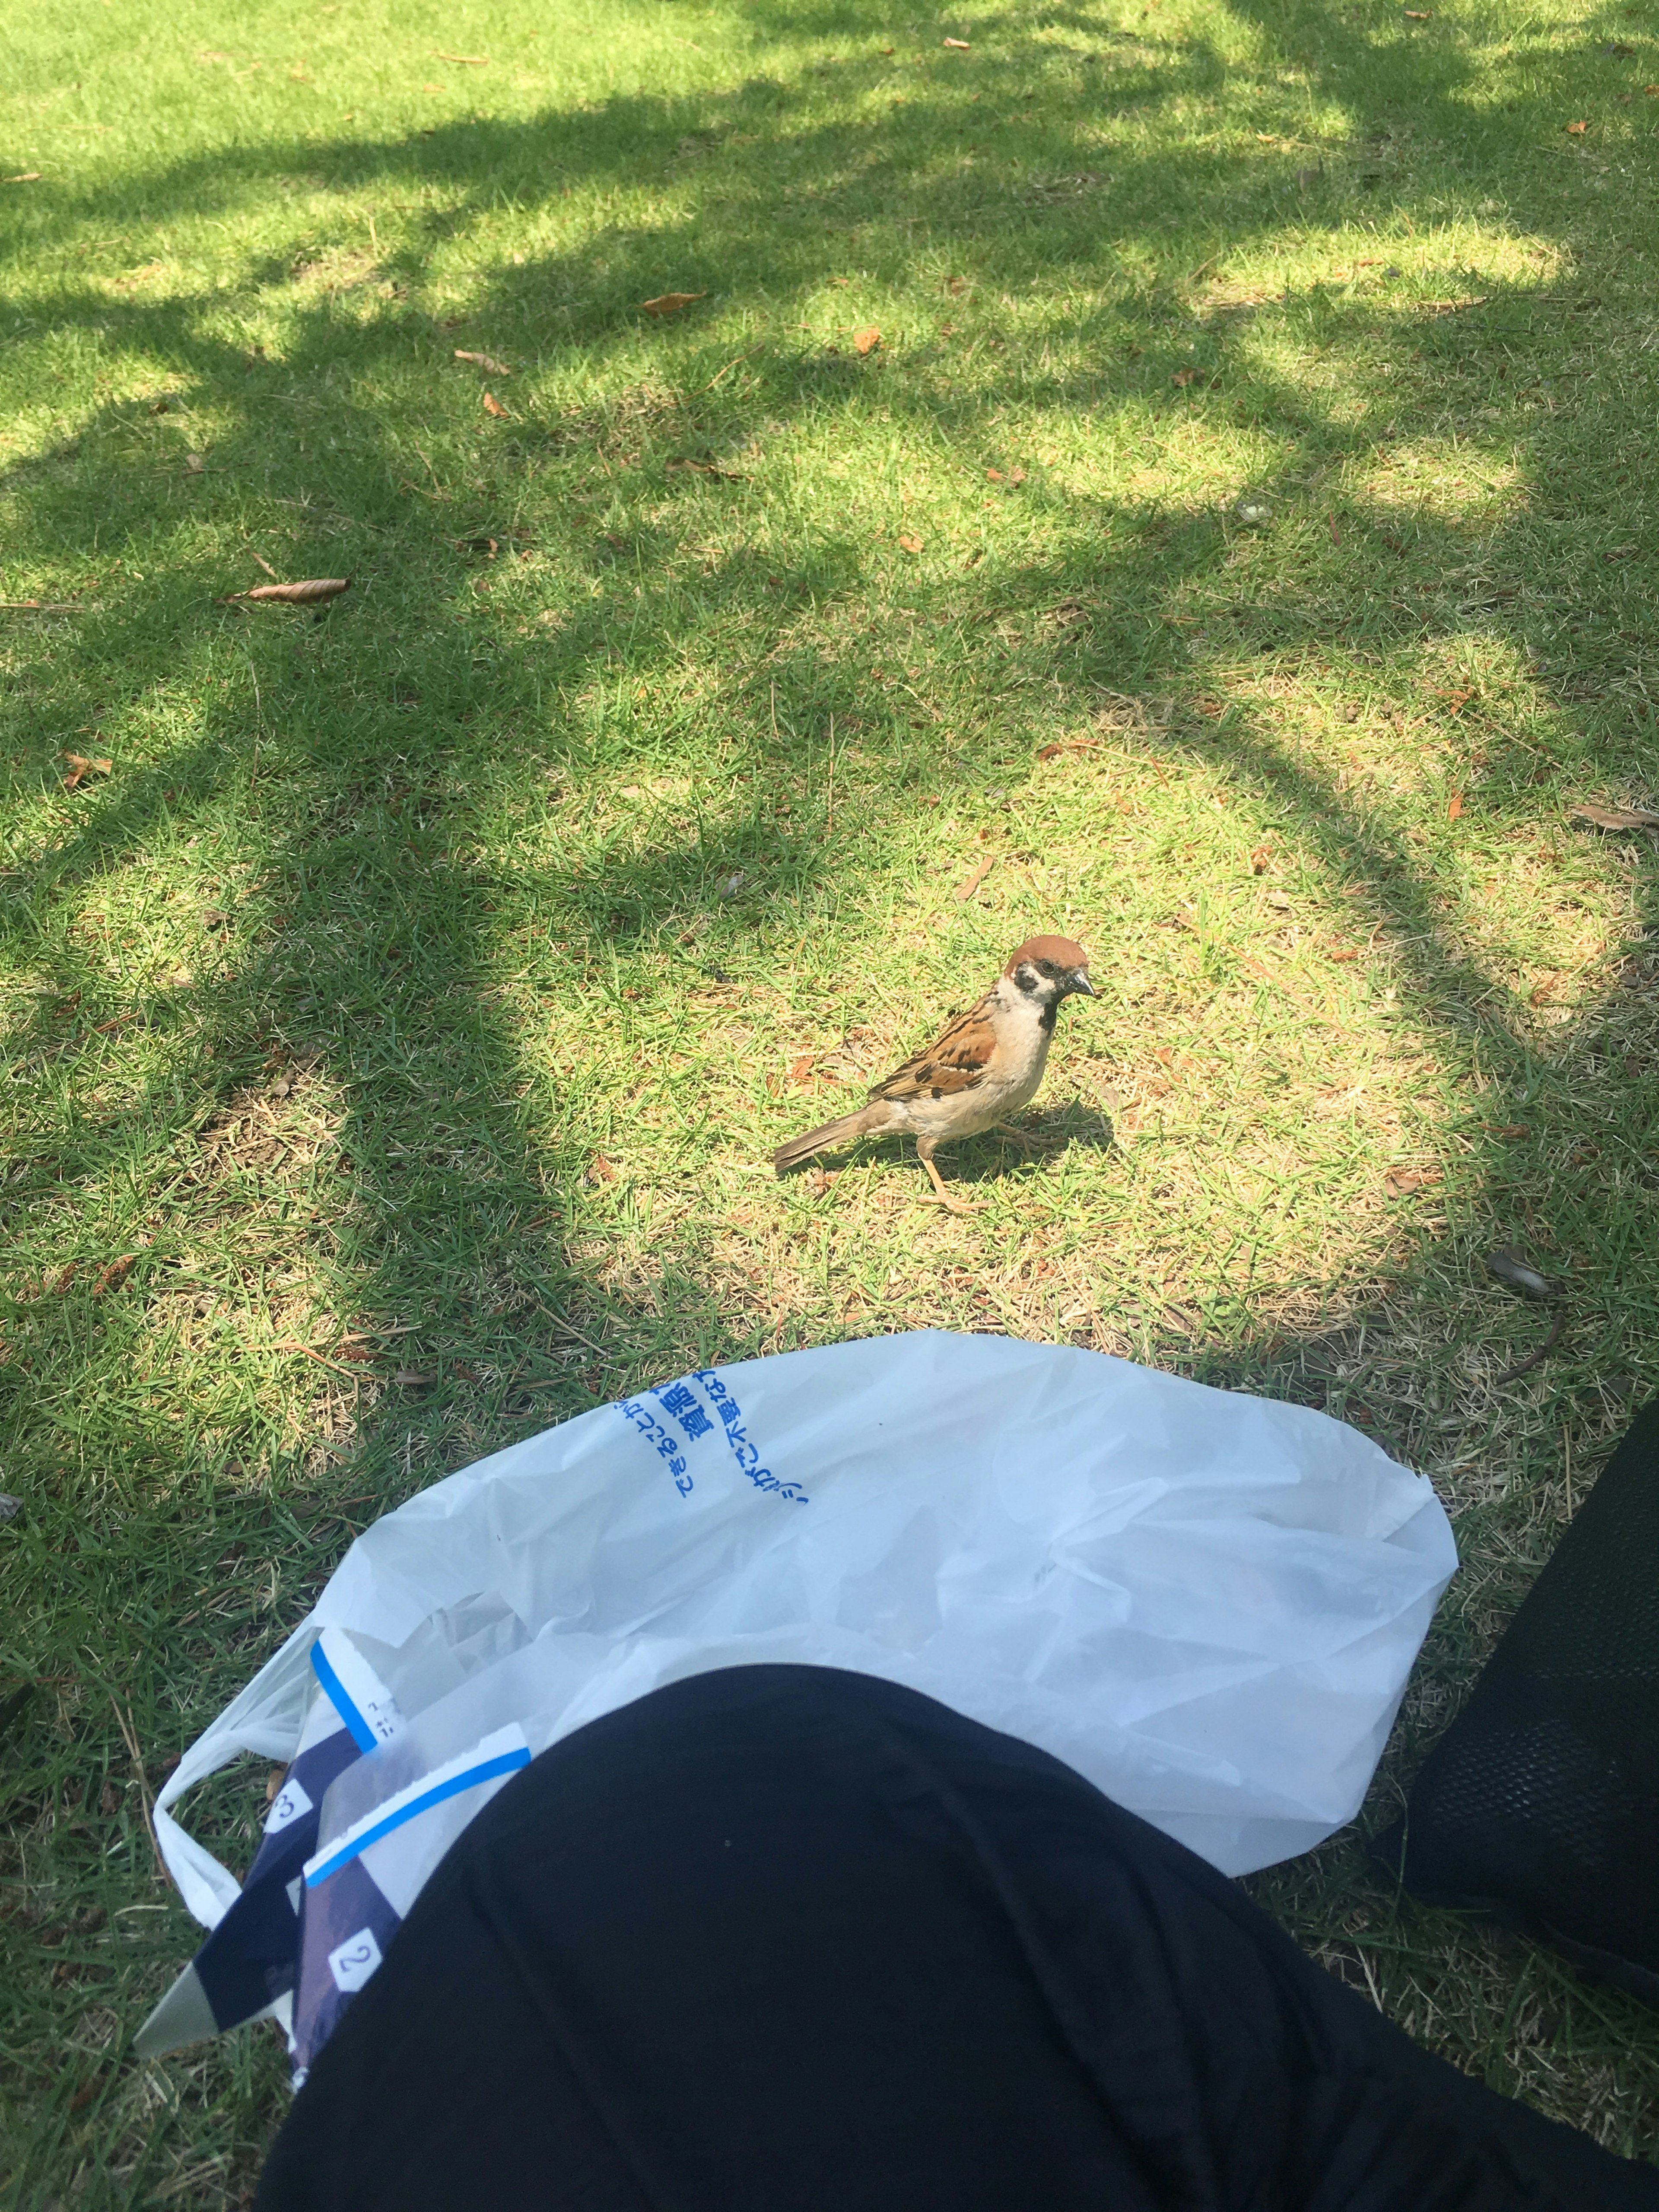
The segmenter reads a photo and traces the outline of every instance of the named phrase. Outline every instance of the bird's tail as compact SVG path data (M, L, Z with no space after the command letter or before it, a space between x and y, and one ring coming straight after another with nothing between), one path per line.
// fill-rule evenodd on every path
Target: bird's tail
M840 1117L792 1139L778 1149L774 1157L775 1170L781 1175L817 1153L888 1125L889 1110L884 1102Z

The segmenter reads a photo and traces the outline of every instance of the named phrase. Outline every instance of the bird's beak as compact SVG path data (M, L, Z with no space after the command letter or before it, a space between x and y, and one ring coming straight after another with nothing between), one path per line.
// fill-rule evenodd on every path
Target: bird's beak
M1090 981L1085 969L1079 968L1071 972L1069 987L1072 991L1091 996L1097 995Z

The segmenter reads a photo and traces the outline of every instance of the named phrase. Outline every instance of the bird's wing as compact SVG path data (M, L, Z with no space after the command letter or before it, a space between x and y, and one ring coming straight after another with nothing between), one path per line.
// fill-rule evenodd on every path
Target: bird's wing
M953 1018L933 1044L908 1060L870 1091L872 1099L904 1100L923 1096L938 1096L969 1090L981 1083L996 1048L996 1036L981 1003Z

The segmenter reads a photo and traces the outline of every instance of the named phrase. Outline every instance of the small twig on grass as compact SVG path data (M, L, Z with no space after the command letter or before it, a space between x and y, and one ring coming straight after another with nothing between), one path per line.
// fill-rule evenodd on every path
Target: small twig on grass
M727 362L703 388L706 392L712 389L729 370L763 349L759 345Z
M1559 1308L1544 1342L1529 1355L1494 1377L1492 1387L1501 1387L1520 1378L1540 1364L1556 1347L1565 1329L1566 1315L1565 1308Z
M135 1780L139 1791L145 1826L158 1868L167 1882L173 1885L173 1877L161 1854L153 1821L151 1801L137 1732L130 1714L112 1690L110 1694L122 1735L131 1762Z
M275 1351L296 1352L301 1353L331 1370L360 1382L363 1379L360 1370L342 1365L328 1358L311 1347L295 1340L281 1340L274 1342L270 1348Z

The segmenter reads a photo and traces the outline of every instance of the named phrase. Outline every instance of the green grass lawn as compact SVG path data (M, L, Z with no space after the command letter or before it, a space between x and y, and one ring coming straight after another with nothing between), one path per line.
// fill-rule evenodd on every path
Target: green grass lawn
M312 9L57 0L12 12L0 79L1 1024L0 1487L23 1502L0 1534L0 2203L9 2208L242 2205L287 2093L269 2029L141 2067L128 2039L194 1941L147 1839L146 1793L302 1613L358 1527L497 1444L693 1364L929 1323L1069 1340L1330 1407L1432 1476L1464 1553L1362 1829L1386 1817L1659 1364L1659 962L1652 837L1586 825L1572 808L1655 801L1659 6L1454 0L1419 21L1384 2L728 0L347 0ZM1659 2156L1659 2020L1518 1939L1395 1901L1347 1838L1255 1885L1304 1942L1434 2048L1620 2148ZM974 1213L941 1212L908 1147L873 1146L780 1185L769 1148L849 1103L1040 928L1080 938L1102 997L1067 1008L1025 1151L993 1135L945 1156ZM1570 1328L1553 1358L1506 1383L1547 1323L1490 1281L1481 1256L1512 1243L1568 1285ZM191 1819L241 1864L264 1810L265 1771L248 1768L198 1796ZM327 615L222 601L267 571L353 580Z

